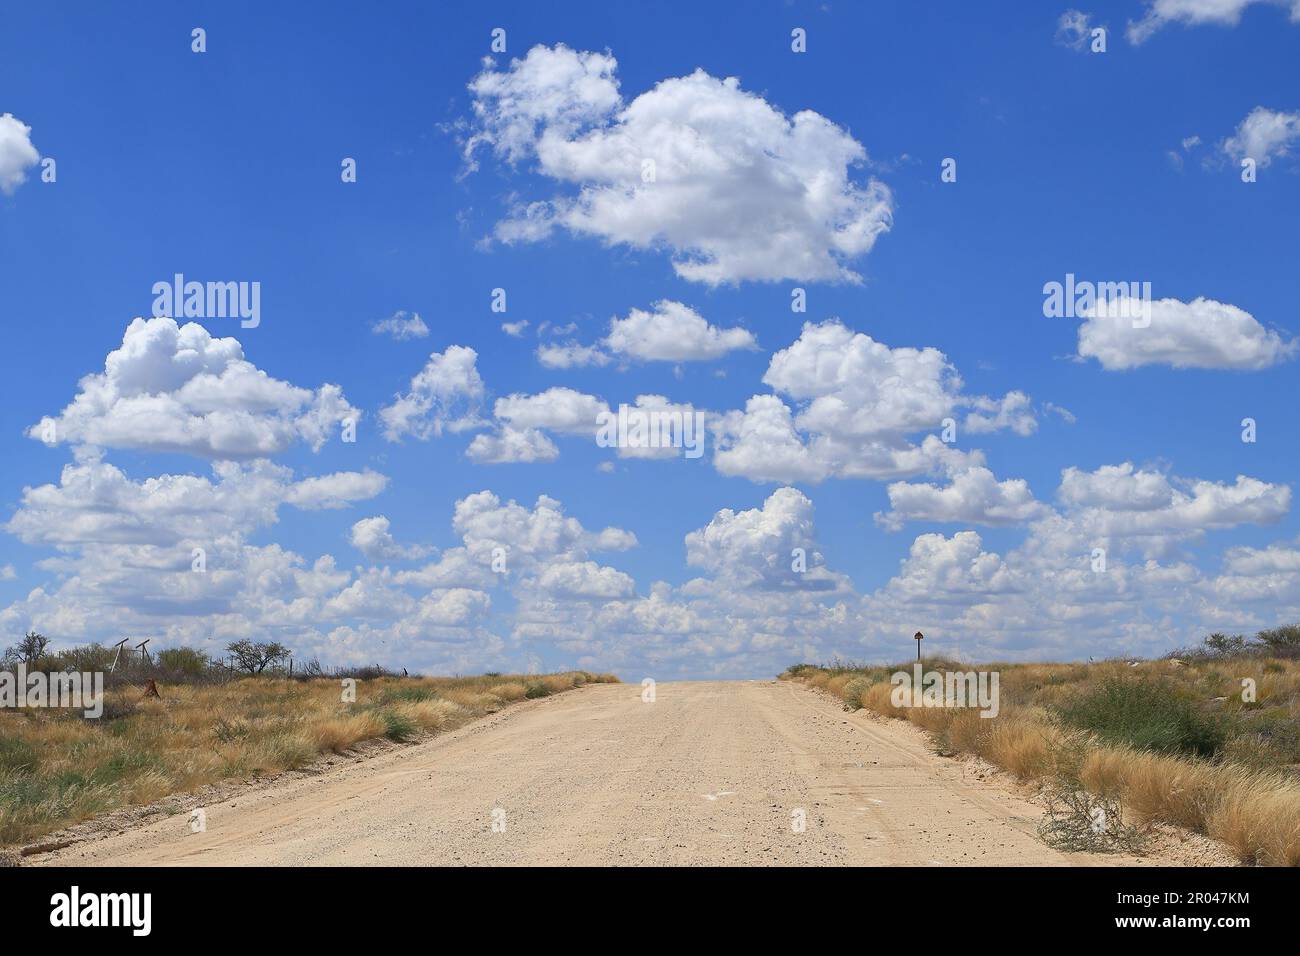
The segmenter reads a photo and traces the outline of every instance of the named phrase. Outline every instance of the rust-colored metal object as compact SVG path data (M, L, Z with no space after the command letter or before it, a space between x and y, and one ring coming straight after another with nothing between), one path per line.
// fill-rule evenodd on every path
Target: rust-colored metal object
M154 679L149 679L146 683L144 698L159 698L160 696L156 683Z

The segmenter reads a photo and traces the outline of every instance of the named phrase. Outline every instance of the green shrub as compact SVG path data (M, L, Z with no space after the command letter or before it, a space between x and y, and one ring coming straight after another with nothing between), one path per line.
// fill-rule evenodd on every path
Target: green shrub
M862 695L873 685L870 679L863 677L851 679L844 687L841 695L844 702L844 709L850 711L856 711L862 709Z
M526 688L525 697L529 699L535 699L545 697L550 694L550 690L541 682L533 682L528 684Z
M1179 753L1211 757L1221 750L1230 730L1228 717L1206 714L1166 683L1150 679L1129 680L1109 677L1093 689L1065 704L1060 711L1061 717L1072 726L1089 731L1107 742L1129 745L1138 749L1166 753Z
M207 654L197 649L186 647L176 647L162 650L158 653L157 658L158 665L165 670L172 671L188 676L197 676L206 672L211 662Z
M418 728L412 720L402 714L382 708L378 712L386 727L385 737L395 742L403 742L412 738L417 734Z

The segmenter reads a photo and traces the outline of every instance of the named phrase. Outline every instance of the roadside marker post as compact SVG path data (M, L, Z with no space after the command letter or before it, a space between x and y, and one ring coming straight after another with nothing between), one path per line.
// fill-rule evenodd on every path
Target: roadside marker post
M917 642L917 658L918 664L921 660L921 642L924 636L919 630L914 636L914 638Z

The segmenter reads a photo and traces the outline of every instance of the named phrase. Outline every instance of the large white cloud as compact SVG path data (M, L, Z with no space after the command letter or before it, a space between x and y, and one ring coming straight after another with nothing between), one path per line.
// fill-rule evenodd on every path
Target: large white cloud
M0 118L0 192L10 196L27 180L26 171L40 161L40 156L30 139L31 127L26 125L9 113L4 113Z
M798 416L798 425L805 430L841 435L874 435L935 429L954 406L962 381L941 351L933 348L890 347L852 330L836 320L818 324L806 323L794 344L774 354L763 381L777 391L809 403Z
M512 163L534 161L540 174L577 190L530 203L519 203L494 232L502 242L538 240L558 228L639 249L667 248L679 276L712 285L750 280L859 280L847 263L866 253L892 222L892 198L886 185L874 179L855 181L850 170L866 162L866 150L850 134L816 112L807 109L789 117L757 95L743 91L735 78L719 79L702 72L665 80L626 103L618 92L614 57L540 45L502 71L492 62L471 82L476 129L465 145L470 164L481 147Z
M780 589L805 589L822 590L848 587L846 578L826 571L822 554L817 548L812 501L795 488L781 488L771 494L761 508L737 512L727 508L717 512L707 526L686 535L685 542L687 563L704 569L735 586Z
M723 419L718 450L714 454L714 465L721 474L747 477L756 481L801 482L819 482L833 473L833 463L819 457L807 447L795 427L792 410L776 395L756 395L749 399L743 412L734 412Z
M384 426L384 437L390 441L399 441L407 435L423 440L442 435L444 431L458 432L482 426L484 422L480 416L480 409L485 397L485 387L476 367L477 355L474 349L453 344L440 353L432 352L423 369L411 379L409 392L395 396L394 402L380 409L379 416Z
M245 359L241 345L235 338L214 338L195 322L180 326L171 318L136 319L127 327L121 346L107 355L104 371L85 376L73 401L57 416L48 416L27 431L30 437L50 443L68 442L99 447L161 452L180 452L216 459L246 459L274 455L301 441L317 451L344 422L358 420L359 412L347 403L338 385L325 385L313 391L274 378Z
M957 371L939 350L932 348L890 347L835 321L805 324L795 343L773 355L762 381L795 401L797 411L776 394L751 396L743 411L732 411L717 422L719 448L714 463L723 474L740 475L759 481L820 481L830 477L890 479L982 463L982 456L943 442L936 434L965 407L975 409L966 415L965 429L977 434L1006 428L1026 436L1038 427L1027 395L1014 391L1001 400L965 394ZM917 444L915 437L928 432Z
M897 576L888 583L889 595L901 604L937 601L953 604L968 601L973 597L1007 593L1023 589L1028 584L1017 576L1000 556L984 551L980 535L973 531L961 531L949 537L935 533L923 534L915 538Z
M1106 370L1125 370L1147 365L1166 365L1177 368L1256 370L1266 368L1294 357L1298 343L1262 326L1252 315L1236 306L1201 297L1189 302L1168 298L1149 302L1150 322L1135 319L1143 305L1136 300L1122 299L1107 306L1091 308L1078 331L1078 355L1083 358L1095 358Z

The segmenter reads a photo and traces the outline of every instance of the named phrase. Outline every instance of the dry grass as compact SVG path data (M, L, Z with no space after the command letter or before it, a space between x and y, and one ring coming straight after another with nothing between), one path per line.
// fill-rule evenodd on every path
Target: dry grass
M222 780L239 779L305 766L324 752L343 752L365 741L383 738L400 741L450 729L523 698L562 692L590 682L617 682L614 676L573 672L553 675L449 678L384 678L356 682L356 703L343 703L339 680L325 678L306 681L249 678L222 685L162 687L161 699L143 699L140 689L130 687L106 691L105 716L97 721L49 710L0 711L0 845L21 843L108 810L147 803Z
M1135 821L1172 823L1223 841L1246 864L1300 866L1300 661L1254 656L1187 661L1103 662L1092 664L983 665L979 669L999 672L1001 696L999 716L984 719L972 708L894 707L888 675L899 668L797 666L781 676L838 695L850 710L864 708L883 717L907 720L931 733L941 754L973 753L1024 780L1056 785L1065 780L1099 796L1119 801ZM936 660L926 662L926 670L974 668ZM1244 679L1253 680L1257 699L1242 694Z

